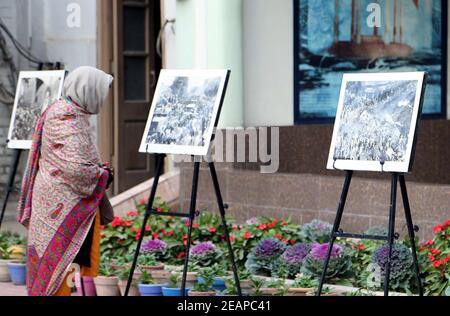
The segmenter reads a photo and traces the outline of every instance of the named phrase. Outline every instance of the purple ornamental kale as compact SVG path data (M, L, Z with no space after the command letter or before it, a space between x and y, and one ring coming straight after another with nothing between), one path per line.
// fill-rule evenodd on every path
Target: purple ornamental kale
M141 247L143 253L147 254L164 253L167 249L167 243L161 240L148 240L142 245L142 249Z
M324 261L326 258L328 252L329 244L330 243L326 243L324 244L313 244L312 248L310 253L311 257L318 261ZM339 245L335 244L334 243L331 254L331 258L336 258L341 256L343 252L343 247Z
M310 253L311 249L311 245L307 244L298 244L294 246L289 248L285 251L281 257L283 263L292 265L301 264L306 256Z
M285 248L285 246L282 242L277 239L273 238L269 238L261 241L257 244L253 251L253 253L256 259L263 260L269 260L280 255L284 252Z
M211 242L204 242L198 244L193 247L191 253L193 257L204 257L215 253L216 251L216 246Z

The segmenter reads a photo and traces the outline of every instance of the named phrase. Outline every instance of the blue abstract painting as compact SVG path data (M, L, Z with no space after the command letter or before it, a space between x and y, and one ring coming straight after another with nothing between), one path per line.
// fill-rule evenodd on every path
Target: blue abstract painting
M423 115L441 117L445 115L447 45L445 40L447 24L447 1L436 0L295 0L296 19L295 24L295 117L296 123L312 121L331 121L335 118L343 73L400 72L423 71L428 73L427 87L424 102Z

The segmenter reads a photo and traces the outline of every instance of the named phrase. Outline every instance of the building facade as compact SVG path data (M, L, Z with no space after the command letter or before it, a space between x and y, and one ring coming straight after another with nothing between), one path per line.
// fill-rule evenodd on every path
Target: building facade
M62 63L69 71L80 65L96 66L114 75L115 79L114 90L95 125L98 132L98 143L104 160L112 162L118 174L113 193L119 193L153 176L153 157L137 153L160 68L227 68L233 71L220 122L220 128L241 127L279 127L280 167L276 174L261 174L258 163L225 163L218 166L225 201L230 205L230 212L242 221L257 215L292 217L295 222L303 223L315 218L331 221L334 216L343 182L343 173L326 171L326 165L333 127L332 123L312 124L295 124L294 99L295 64L294 59L294 24L295 8L293 0L148 0L142 1L110 0L0 0L0 16L16 38L36 56L44 60ZM422 238L437 223L448 218L450 214L450 116L444 118L423 120L421 124L413 173L407 177L413 214L422 231ZM343 228L351 230L361 230L386 223L389 209L389 181L387 175L358 173L350 192ZM180 168L180 207L188 208L191 185L191 167L186 164L175 165L169 160L165 169ZM202 170L199 194L199 208L215 209L215 196L206 170ZM10 116L11 105L0 105L0 141L4 143ZM5 182L10 152L1 147L0 181ZM27 70L33 67L8 43L8 47L13 54L18 69ZM405 232L404 224L399 220L399 232ZM5 82L3 67L0 79Z

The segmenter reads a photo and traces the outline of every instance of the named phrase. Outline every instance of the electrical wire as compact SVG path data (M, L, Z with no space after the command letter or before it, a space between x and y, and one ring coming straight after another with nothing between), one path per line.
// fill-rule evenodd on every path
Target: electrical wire
M44 64L47 62L40 60L25 48L22 45L12 34L1 18L0 19L0 27L8 37L11 41L16 49L19 53L22 56L29 61L35 64Z

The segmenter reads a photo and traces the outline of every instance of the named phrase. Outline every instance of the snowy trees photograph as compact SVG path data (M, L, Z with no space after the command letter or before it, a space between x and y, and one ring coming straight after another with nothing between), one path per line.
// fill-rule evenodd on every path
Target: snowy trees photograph
M361 162L360 168L370 171L370 166L364 167L364 162L374 162L379 171L380 164L397 163L404 166L409 166L411 154L422 97L422 89L424 77L424 73L399 73L395 74L352 74L353 78L361 78L357 80L352 80L344 76L344 80L335 128L332 147L329 158L336 161ZM396 76L396 80L388 80L392 76Z
M222 95L227 72L218 73L216 70L209 74L205 70L203 75L196 75L192 73L178 74L174 72L169 73L165 70L160 77L157 91L155 95L154 103L148 124L143 144L145 151L141 145L141 151L147 152L148 147L161 145L165 146L196 147L204 147L208 146L211 140L212 131L216 122L216 118ZM182 153L189 154L187 151ZM170 152L170 148L166 148Z
M62 96L62 87L65 75L65 71L37 71L33 72L21 72L19 77L14 108L12 118L10 123L9 140L9 147L17 149L28 149L31 144L32 137L36 123L41 113L50 105L57 101Z

